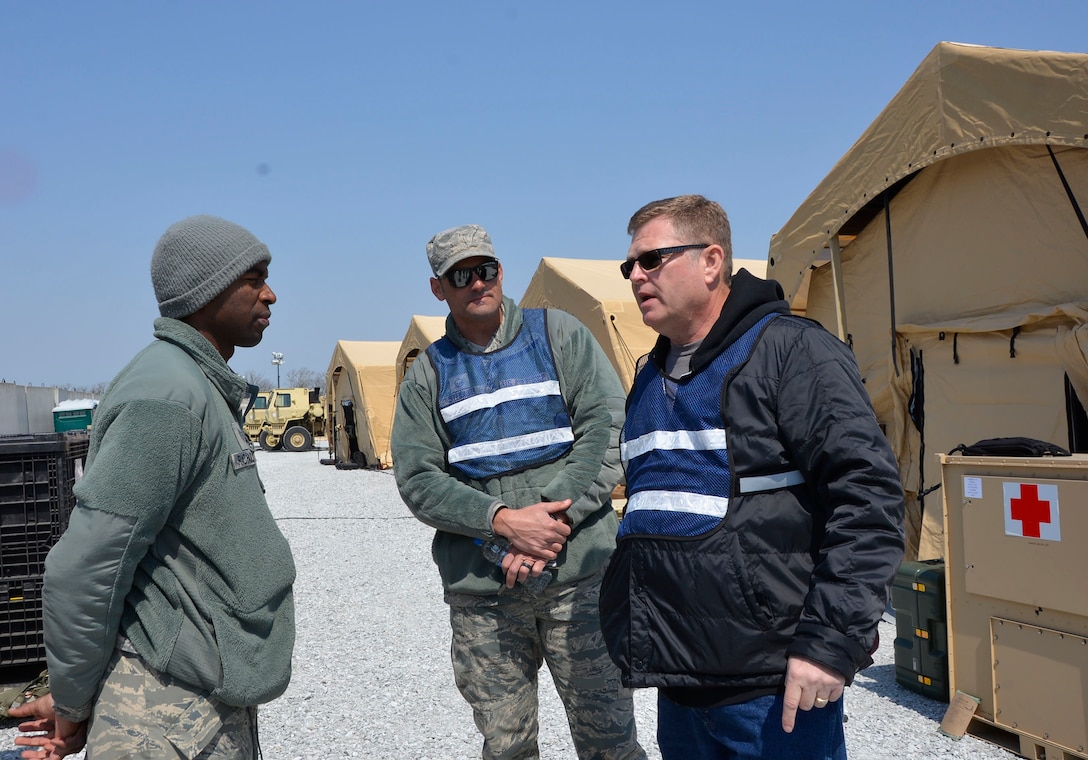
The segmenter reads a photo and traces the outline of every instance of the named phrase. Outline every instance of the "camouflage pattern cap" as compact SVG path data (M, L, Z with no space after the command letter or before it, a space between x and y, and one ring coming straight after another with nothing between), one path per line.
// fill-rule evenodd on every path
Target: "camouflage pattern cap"
M484 228L478 225L463 225L437 233L427 242L427 256L435 277L440 278L457 263L465 259L477 256L496 258L490 237Z

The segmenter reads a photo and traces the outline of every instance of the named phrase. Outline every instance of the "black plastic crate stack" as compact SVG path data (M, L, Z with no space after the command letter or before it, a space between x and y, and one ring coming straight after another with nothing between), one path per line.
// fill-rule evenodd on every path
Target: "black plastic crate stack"
M73 486L82 475L89 444L88 431L73 431L62 433L0 436L0 666L40 663L45 659L41 594L45 557L67 527L75 501Z
M945 702L949 701L948 642L945 594L945 566L943 560L903 561L892 584L892 602L896 617L896 638L894 642L895 675L897 683L930 698Z

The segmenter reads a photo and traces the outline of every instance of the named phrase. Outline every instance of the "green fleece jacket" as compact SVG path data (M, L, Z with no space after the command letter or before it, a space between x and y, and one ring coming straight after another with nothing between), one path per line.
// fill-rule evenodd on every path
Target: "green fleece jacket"
M152 668L169 674L227 704L248 707L280 696L289 684L295 630L292 586L296 574L289 546L268 509L250 445L241 430L242 413L249 400L248 387L205 338L184 322L162 317L155 321L155 341L136 356L111 383L96 411L85 474L74 490L77 500L67 531L47 556L44 584L44 624L47 659L57 713L75 721L88 717L99 681L121 634Z
M569 313L549 309L547 317L548 333L562 393L572 420L574 442L570 451L557 461L512 474L475 482L447 469L446 453L452 442L437 409L437 376L427 356L422 354L411 365L399 390L391 441L395 474L402 499L417 518L437 530L431 549L446 591L479 595L497 594L504 584L501 571L485 559L473 539L493 537L492 518L501 505L517 508L544 501L573 500L568 513L573 531L559 556L553 583L566 583L590 576L600 569L614 550L618 522L611 504L611 492L622 476L618 450L619 431L623 424L625 395L615 371L590 331ZM521 309L508 297L503 300L504 317L492 348L508 345L522 327ZM445 333L462 351L472 350L448 316Z

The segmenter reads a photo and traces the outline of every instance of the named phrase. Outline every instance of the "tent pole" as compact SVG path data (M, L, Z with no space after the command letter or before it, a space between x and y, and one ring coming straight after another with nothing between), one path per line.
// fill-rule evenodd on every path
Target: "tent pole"
M1048 143L1046 146L1060 180L1086 237L1088 237L1088 222L1081 210L1075 195L1070 187L1063 171L1051 146Z
M896 328L894 274L892 247L892 238L890 216L890 194L887 189L883 192L888 268L888 275L889 293L891 353L896 377L899 376L898 360L896 354Z
M840 245L837 233L831 237L829 241L831 261L838 336L841 341L847 342L847 331L845 307L845 295Z

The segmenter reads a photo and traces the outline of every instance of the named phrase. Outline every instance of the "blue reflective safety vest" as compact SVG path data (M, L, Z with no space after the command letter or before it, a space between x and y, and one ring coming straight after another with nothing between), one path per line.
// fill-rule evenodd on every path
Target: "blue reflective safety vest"
M562 394L547 332L546 313L543 309L524 309L522 328L511 343L493 352L473 353L462 351L445 336L428 347L427 354L437 374L439 412L450 434L451 445L446 454L448 466L474 480L482 480L527 469L559 459L571 449L574 438L570 416Z
M764 326L779 314L770 314L758 321L700 372L679 384L664 376L648 361L635 379L621 441L621 456L626 474L628 500L618 536L628 535L697 536L711 531L726 517L732 488L732 475L721 406L723 385L730 371L747 360ZM743 492L781 487L777 480L799 481L800 473L783 473L774 483L754 483Z

